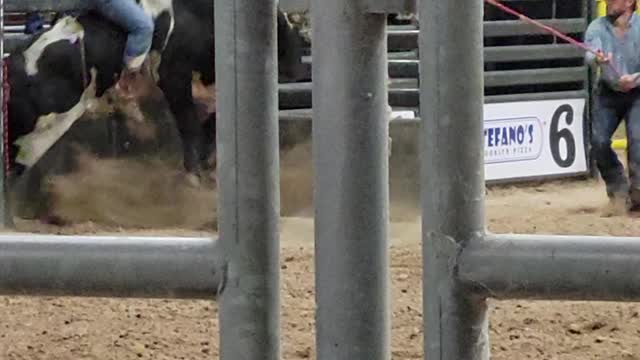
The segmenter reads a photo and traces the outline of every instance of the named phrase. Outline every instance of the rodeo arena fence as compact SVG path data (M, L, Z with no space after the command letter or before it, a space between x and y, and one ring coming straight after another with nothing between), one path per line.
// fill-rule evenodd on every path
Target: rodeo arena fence
M294 119L312 108L314 182L315 186L316 345L318 359L370 360L390 358L388 135L390 130L388 104L401 113L393 123L412 123L419 131L423 233L424 359L490 359L487 299L638 300L640 293L637 271L640 261L640 242L637 238L492 234L485 231L485 181L527 178L587 175L590 170L587 147L590 72L581 63L582 54L523 21L504 18L489 19L483 1L455 0L445 1L317 0L311 2L313 82L282 86L277 83L275 0L217 0L216 7L216 54L235 53L242 56L218 58L218 175L220 192L219 239L138 237L46 236L8 232L0 237L0 293L7 295L40 295L219 299L220 307L220 359L280 359L279 175L278 130L280 114ZM3 0L2 19L9 13L64 11L81 8L82 0ZM565 32L580 35L585 30L595 4L581 0L577 15L542 20ZM387 31L387 13L418 10L420 27ZM2 23L3 48L24 36L8 33ZM415 80L415 88L393 87L397 78ZM519 43L514 38L538 35L532 43ZM310 4L294 0L291 6L305 8ZM504 131L516 133L503 145ZM416 115L406 119L407 108ZM288 3L279 3L286 12Z

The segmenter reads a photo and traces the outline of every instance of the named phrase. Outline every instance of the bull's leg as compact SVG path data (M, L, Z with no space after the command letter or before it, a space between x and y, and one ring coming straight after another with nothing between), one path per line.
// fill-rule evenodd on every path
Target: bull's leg
M216 114L212 113L207 116L202 126L202 144L200 161L202 167L205 171L209 181L213 181L215 184L216 178L216 170L217 166L216 151Z
M188 174L199 178L200 174L200 160L201 126L197 116L195 105L193 101L191 86L191 75L183 72L174 70L173 72L167 72L161 75L159 86L163 91L177 125L183 145L183 151L184 167Z
M215 154L216 146L216 112L208 115L202 126L203 133L202 140L203 147L202 148L201 158L200 158L203 169L210 170L215 170L216 164L216 152Z

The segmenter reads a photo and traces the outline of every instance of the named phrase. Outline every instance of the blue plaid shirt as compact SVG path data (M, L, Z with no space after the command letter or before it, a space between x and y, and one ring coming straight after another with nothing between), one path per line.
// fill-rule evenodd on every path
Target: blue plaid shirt
M634 12L629 21L629 27L623 38L616 37L614 30L614 25L604 16L597 18L590 23L585 34L585 43L590 47L596 50L601 50L606 57L610 51L612 54L612 62L618 72L622 75L640 73L640 17ZM601 64L601 70L600 79L608 85L614 90L620 90L618 83L618 77L609 64ZM585 58L586 63L592 66L596 66L595 55L587 51Z

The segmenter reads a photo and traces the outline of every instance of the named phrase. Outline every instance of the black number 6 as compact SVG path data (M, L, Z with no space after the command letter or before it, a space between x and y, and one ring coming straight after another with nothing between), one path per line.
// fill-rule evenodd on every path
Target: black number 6
M574 119L574 114L573 109L569 104L564 104L557 109L553 115L550 127L550 146L552 155L555 162L561 167L566 168L570 166L574 163L576 155L576 147L575 140L570 130L566 128L559 130L559 121L562 114L566 112L566 121L567 125L571 125ZM562 159L560 152L560 139L564 139L567 147L566 158Z

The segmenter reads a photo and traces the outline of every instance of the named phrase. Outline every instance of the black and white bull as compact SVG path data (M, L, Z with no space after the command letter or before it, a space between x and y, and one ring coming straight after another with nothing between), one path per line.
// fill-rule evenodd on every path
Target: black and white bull
M71 126L74 122L93 107L98 99L103 98L108 91L112 91L122 69L122 57L127 33L92 10L80 12L77 17L63 16L50 29L35 36L31 42L12 54L8 60L8 80L10 85L9 118L10 166L17 174L34 165ZM198 115L192 87L195 73L213 96L215 47L214 40L214 8L212 0L173 1L169 0L137 0L154 19L155 27L154 38L149 62L153 80L161 90L173 115L182 140L184 167L188 174L199 176L202 169L211 165L206 161L215 151L215 106L209 106L206 116ZM281 82L295 81L302 72L302 46L304 41L299 33L288 21L282 12L278 11L277 20L279 76Z

